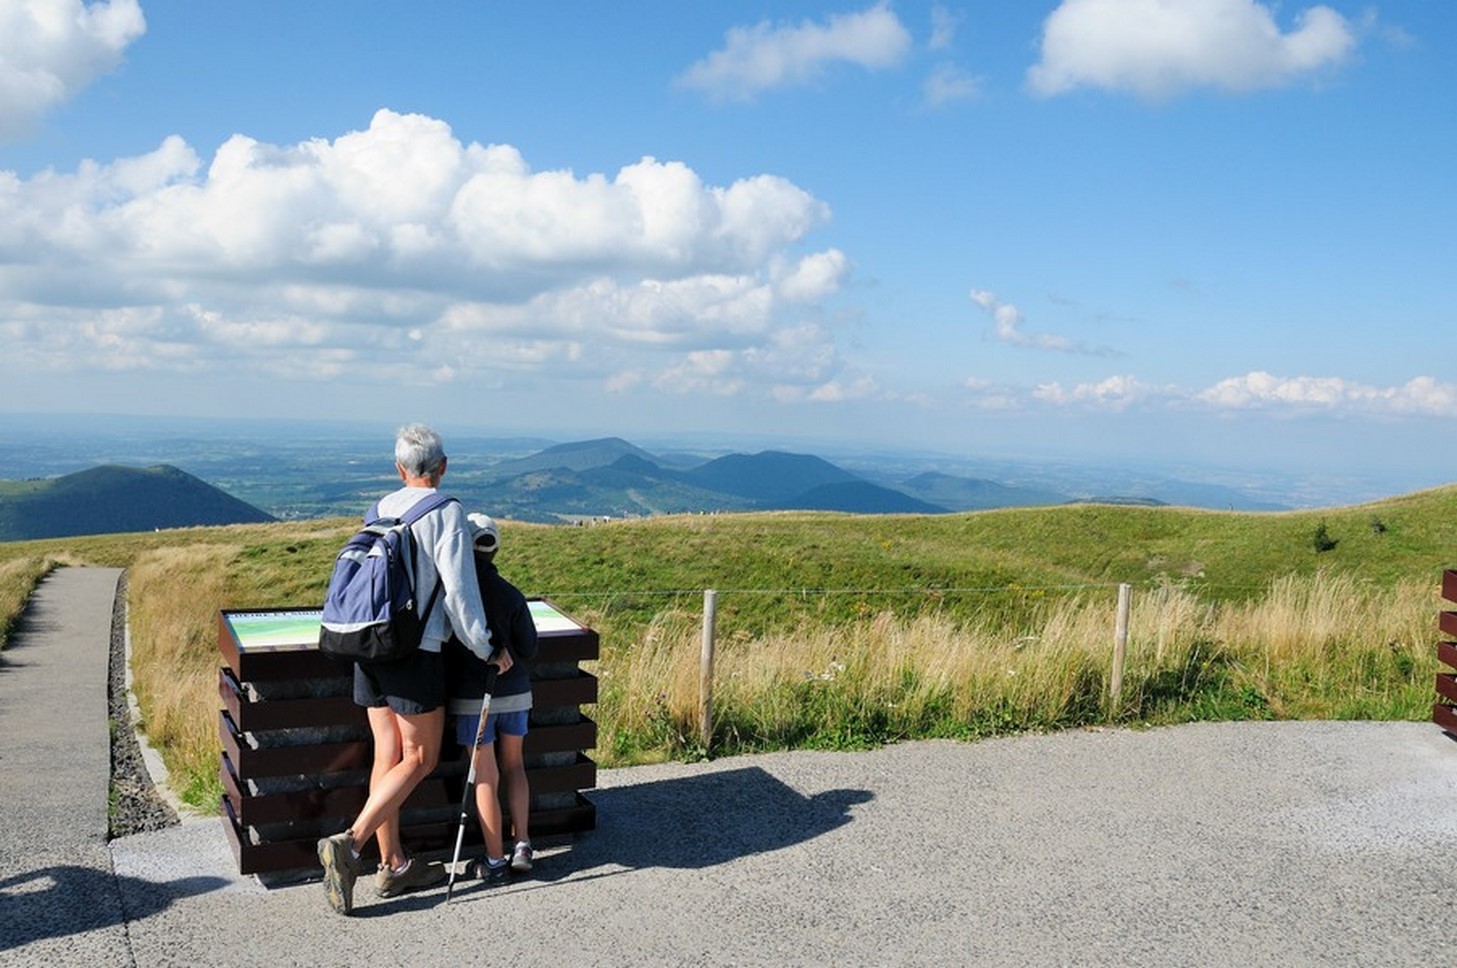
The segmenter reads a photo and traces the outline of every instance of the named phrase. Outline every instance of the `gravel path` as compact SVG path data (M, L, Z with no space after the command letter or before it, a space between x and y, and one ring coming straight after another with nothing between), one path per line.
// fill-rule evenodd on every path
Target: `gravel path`
M126 609L126 580L124 572L118 583L112 613L108 667L108 718L114 726L110 731L111 767L111 803L109 811L109 834L112 838L161 829L179 823L178 815L153 784L133 724L134 716L129 697Z

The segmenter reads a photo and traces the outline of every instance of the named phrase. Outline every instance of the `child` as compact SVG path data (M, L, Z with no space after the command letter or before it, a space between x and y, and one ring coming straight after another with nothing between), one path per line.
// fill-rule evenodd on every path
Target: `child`
M525 874L533 867L529 828L529 794L522 750L532 701L529 662L537 653L537 634L524 595L498 573L493 561L500 544L497 526L489 516L478 512L466 516L473 538L477 577L493 644L509 652L509 670L499 675L494 688L482 744L475 748L476 806L487 854L466 869L492 886L507 881L509 870ZM447 675L451 696L449 704L458 743L469 748L475 741L488 666L466 648L449 649ZM498 782L504 786L516 844L509 863L505 855Z

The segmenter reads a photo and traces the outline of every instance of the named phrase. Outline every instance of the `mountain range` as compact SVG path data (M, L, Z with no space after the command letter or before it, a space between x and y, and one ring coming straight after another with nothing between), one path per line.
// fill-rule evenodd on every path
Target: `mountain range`
M1064 503L1071 497L1039 489L1014 487L944 475L922 474L900 483L872 481L818 457L770 450L752 454L731 454L693 464L682 456L667 462L620 438L610 437L553 446L533 455L499 463L465 481L456 479L449 484L464 500L476 501L502 515L525 520L559 520L584 517L762 510L817 510L853 513L939 513L986 508Z
M899 473L887 465L868 465L857 473L817 456L774 450L709 457L679 450L659 456L616 436L568 443L457 439L444 487L468 505L504 518L548 523L680 513L809 510L862 514L912 513L927 514L1062 504L1076 501L1237 507L1242 510L1279 509L1219 485L1158 481L1125 494L1100 495L1091 487L1072 493L1045 486L1020 485L917 468ZM342 440L316 442L296 454L279 443L263 448L248 441L196 439L182 455L213 483L166 463L138 469L111 463L55 477L0 482L0 541L298 518L355 515L398 482L372 442L364 446ZM1181 498L1192 487L1202 501Z

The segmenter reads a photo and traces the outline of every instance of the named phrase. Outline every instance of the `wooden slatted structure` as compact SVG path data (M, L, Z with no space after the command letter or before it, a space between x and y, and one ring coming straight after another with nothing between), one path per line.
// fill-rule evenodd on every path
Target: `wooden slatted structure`
M1449 671L1436 674L1437 701L1433 707L1432 721L1450 735L1457 739L1457 673ZM1441 641L1438 645L1438 660L1449 669L1457 669L1457 641ZM1457 570L1448 569L1443 572L1442 583L1442 596L1446 602L1457 604ZM1438 625L1440 632L1451 639L1457 640L1457 610L1444 610L1440 613Z
M241 874L301 871L317 867L316 839L344 828L365 802L371 756L370 736L364 711L352 702L352 667L317 650L318 609L220 610L219 615L219 716L221 804L225 829ZM598 634L568 617L547 600L529 602L538 628L539 655L532 664L533 708L524 750L531 793L531 828L534 842L556 841L595 828L595 808L582 792L595 786L596 766L587 754L596 744L596 724L580 710L597 700L597 680L579 665L598 656ZM427 855L453 846L466 770L464 750L447 735L439 767L414 791L401 810L402 838L410 850ZM467 824L467 844L481 843L477 824Z

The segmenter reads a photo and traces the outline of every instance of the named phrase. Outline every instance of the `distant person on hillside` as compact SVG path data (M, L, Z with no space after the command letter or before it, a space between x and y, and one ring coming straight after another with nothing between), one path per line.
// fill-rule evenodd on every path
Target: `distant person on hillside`
M499 649L510 656L495 684L481 744L473 750L477 783L474 796L487 856L473 863L468 870L489 886L505 882L509 870L524 874L532 869L533 857L529 828L530 798L523 751L532 699L529 663L537 654L537 634L526 599L516 587L500 575L493 561L501 544L496 523L486 514L472 513L466 516L473 534L476 570L483 605ZM449 705L457 741L468 749L476 742L480 708L485 690L487 667L480 657L456 641L446 648L447 676L451 693ZM508 862L497 782L504 784L515 843Z
M444 641L456 637L482 662L493 661L505 672L512 666L509 652L492 655L492 637L480 596L470 533L461 504L453 500L423 515L411 528L417 550L415 577L417 593L426 597L438 584L442 592L427 619L419 651L393 662L356 662L354 670L354 702L366 708L374 750L367 803L347 830L318 841L327 900L339 914L352 912L354 882L364 867L360 852L372 836L377 838L382 860L374 882L379 896L389 897L438 883L446 878L444 867L409 858L400 843L399 810L404 800L438 764L445 714ZM374 514L396 518L436 491L448 465L439 434L423 424L412 424L398 431L395 448L396 469L404 486L380 499Z

